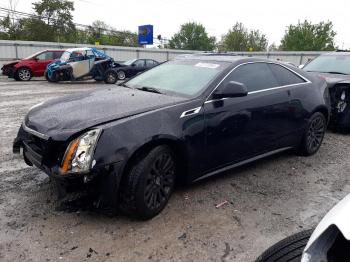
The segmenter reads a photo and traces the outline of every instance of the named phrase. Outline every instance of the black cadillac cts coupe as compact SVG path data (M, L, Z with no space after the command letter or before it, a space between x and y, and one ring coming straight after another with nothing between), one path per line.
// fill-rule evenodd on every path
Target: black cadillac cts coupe
M303 155L311 155L317 152L322 142L329 116L328 99L325 81L289 65L262 59L210 54L183 56L154 68L133 78L119 86L91 91L47 101L33 107L26 116L14 142L13 151L23 153L24 161L29 165L35 165L69 190L88 189L98 193L98 203L109 203L132 215L144 219L154 217L166 206L176 181L194 182L226 170L291 148Z

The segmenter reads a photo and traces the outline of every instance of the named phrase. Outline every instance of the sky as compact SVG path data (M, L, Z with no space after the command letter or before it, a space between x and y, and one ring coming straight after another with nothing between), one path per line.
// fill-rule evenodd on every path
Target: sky
M334 0L330 1L318 0L295 0L291 1L275 0L247 0L243 1L231 0L203 0L199 1L191 0L148 0L144 1L138 0L74 0L74 22L82 24L90 24L95 20L102 20L118 30L128 30L136 32L139 25L148 24L154 25L154 36L160 35L168 39L180 29L180 25L189 21L202 23L206 28L209 35L216 36L218 40L237 22L241 22L249 29L258 29L267 36L270 44L274 43L278 46L289 24L295 24L300 20L308 19L314 23L330 20L334 25L334 29L337 33L335 40L339 48L350 48L350 30L349 25L350 17L349 13L350 5L350 0ZM26 0L11 0L17 2L17 11L32 12L32 1ZM0 0L0 7L8 7L9 0Z

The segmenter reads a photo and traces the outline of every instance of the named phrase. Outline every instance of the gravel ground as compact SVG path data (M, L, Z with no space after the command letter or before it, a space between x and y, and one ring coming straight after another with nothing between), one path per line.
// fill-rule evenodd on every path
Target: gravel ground
M0 78L0 116L1 122L0 145L0 261L200 261L252 261L269 246L287 235L315 226L330 208L350 191L348 180L350 154L349 150L350 140L348 136L327 132L324 143L317 155L308 158L298 157L289 152L256 162L248 166L230 171L200 183L177 189L165 210L158 216L150 221L142 222L122 216L107 216L97 212L82 209L74 212L60 211L56 193L47 176L35 168L26 166L19 156L12 154L12 142L26 112L31 106L44 100L89 89L104 88L104 84L86 83L50 84L40 80L23 83ZM226 200L230 203L218 208L214 206Z

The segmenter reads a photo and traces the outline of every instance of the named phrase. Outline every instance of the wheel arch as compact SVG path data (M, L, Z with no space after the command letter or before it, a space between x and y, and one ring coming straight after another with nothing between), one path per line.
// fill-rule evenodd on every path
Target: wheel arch
M15 72L13 73L17 73L20 69L25 68L29 70L32 75L33 75L33 71L29 66L25 65L20 65L17 67L13 67L15 68Z
M330 115L330 111L327 106L323 105L319 105L321 106L318 106L311 112L310 117L315 113L318 112L322 113L325 117L327 121L327 123L329 123Z
M182 141L173 137L169 136L159 136L148 141L139 147L132 151L122 169L120 181L122 182L125 177L134 163L141 157L154 148L161 145L166 145L170 147L173 151L176 157L176 161L178 169L177 180L178 183L182 183L185 182L187 171L187 162L188 160L186 152L185 147Z

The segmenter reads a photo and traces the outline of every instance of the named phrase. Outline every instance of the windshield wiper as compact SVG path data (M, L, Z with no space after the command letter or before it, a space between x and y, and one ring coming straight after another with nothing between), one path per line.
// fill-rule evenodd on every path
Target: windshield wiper
M127 88L132 88L125 83L120 83L122 84L118 84L118 86L126 87Z
M136 89L140 90L150 92L161 94L163 93L156 88L150 87L143 86L145 87L140 87Z
M348 74L340 72L332 71L328 71L330 72L322 72L324 73L335 74L348 75Z

